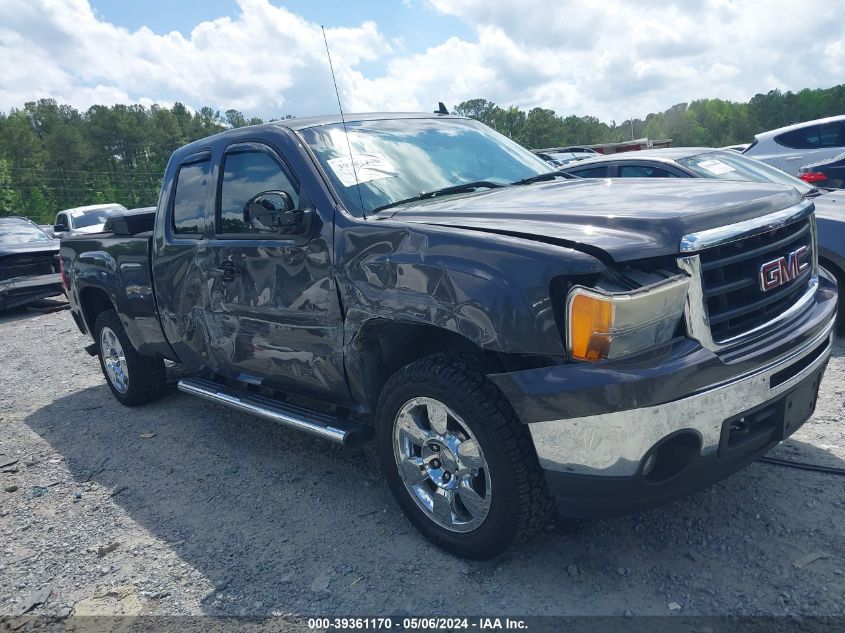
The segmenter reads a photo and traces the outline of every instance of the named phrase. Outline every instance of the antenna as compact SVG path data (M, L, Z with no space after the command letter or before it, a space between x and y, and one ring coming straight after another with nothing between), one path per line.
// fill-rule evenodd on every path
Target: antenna
M321 30L323 35L324 41L337 100L342 124L347 144L351 166L355 180L360 204L364 219L366 219L366 210L365 210L356 168L354 162L354 158L343 111L334 71L330 52L324 28L322 25Z

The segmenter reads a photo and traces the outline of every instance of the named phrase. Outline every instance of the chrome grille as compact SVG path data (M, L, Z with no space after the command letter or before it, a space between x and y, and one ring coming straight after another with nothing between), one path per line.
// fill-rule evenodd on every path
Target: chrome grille
M712 338L718 342L736 337L776 318L784 312L804 294L814 273L813 235L810 217L754 235L705 249L699 253L701 264L701 281ZM793 279L774 289L765 292L760 286L760 266L797 250L803 246L808 248L806 260L811 263Z

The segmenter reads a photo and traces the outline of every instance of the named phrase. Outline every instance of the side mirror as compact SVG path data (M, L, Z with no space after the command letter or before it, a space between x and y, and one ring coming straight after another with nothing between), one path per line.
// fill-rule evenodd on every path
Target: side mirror
M64 228L60 225L57 224L53 226L53 232L55 233L59 233L64 232Z
M295 210L292 197L286 191L266 191L258 194L249 199L243 209L243 222L256 229L267 231L274 231L284 235L298 235L308 232L311 222L312 210Z

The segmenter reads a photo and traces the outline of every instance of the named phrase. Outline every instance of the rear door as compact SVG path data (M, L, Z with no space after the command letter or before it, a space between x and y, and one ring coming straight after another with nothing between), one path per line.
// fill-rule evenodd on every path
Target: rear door
M209 350L214 368L218 373L245 382L347 404L350 400L343 371L341 314L333 273L332 249L333 209L314 209L310 198L290 166L277 149L265 143L240 141L227 146L220 160L212 238L209 242L208 277ZM244 210L249 201L259 193L280 191L289 194L295 209L313 208L317 224L308 236L286 236L267 219L254 219Z
M161 207L157 214L152 262L155 294L162 328L175 353L185 366L194 370L208 367L208 340L205 307L207 303L206 274L207 240L212 194L213 170L211 149L206 149L186 156L176 163L174 177L165 179L166 187L160 200Z

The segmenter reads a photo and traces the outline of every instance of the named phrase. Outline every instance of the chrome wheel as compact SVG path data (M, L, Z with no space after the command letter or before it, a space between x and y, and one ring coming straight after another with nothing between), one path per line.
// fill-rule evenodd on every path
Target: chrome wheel
M119 393L124 394L128 391L129 385L128 369L124 352L119 340L114 331L108 327L103 327L100 336L100 350L104 366L109 380L112 385Z
M400 477L414 501L432 521L452 532L470 532L480 527L489 513L492 490L488 466L477 440L462 419L446 405L434 399L422 397L410 400L401 407L394 421L393 436L393 450Z

